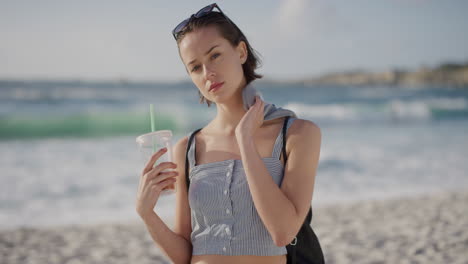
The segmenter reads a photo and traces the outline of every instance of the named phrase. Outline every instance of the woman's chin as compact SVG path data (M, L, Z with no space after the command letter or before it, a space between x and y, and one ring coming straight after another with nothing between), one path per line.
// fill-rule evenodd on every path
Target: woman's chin
M224 104L230 102L232 102L233 98L225 95L216 95L209 99L212 103L217 104Z

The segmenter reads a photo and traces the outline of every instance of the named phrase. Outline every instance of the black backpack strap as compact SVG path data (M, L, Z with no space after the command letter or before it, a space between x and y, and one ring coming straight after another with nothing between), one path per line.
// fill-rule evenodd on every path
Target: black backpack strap
M282 131L283 142L282 151L284 159L284 163L285 165L287 160L286 147L286 139L287 127L288 121L290 117L291 116L287 116L284 121Z
M187 187L187 191L188 191L190 183L189 176L189 172L190 166L188 158L188 153L190 149L192 142L196 133L197 133L203 128L200 128L196 130L190 135L188 142L186 150L186 153L185 158L186 156L185 163L185 175Z
M293 241L289 244L286 247L288 251L287 258L287 264L295 264L298 260L297 252L298 248L304 251L308 252L311 250L308 248L312 246L313 252L306 256L306 260L317 259L312 263L324 263L324 259L322 251L320 245L316 236L310 226L312 218L312 205L297 235ZM286 165L287 158L286 149L286 136L287 124L290 117L286 117L284 121L283 128L283 146L282 151L284 159ZM304 261L304 252L302 252L301 263ZM307 242L299 240L308 239ZM310 238L313 238L312 244Z
M286 141L287 125L290 117L288 116L287 116L284 121L282 131L283 143L282 150L284 161L285 166L287 161L286 145ZM292 264L296 264L296 248L295 244L290 244L289 243L288 248L292 249L288 253L288 260L289 260L288 264L290 263ZM295 242L297 242L297 238L295 238Z

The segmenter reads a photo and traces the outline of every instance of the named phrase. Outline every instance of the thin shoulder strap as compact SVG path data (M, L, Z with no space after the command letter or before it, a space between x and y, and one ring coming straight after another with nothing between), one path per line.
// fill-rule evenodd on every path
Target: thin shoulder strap
M199 128L192 133L189 138L186 150L185 169L185 175L187 187L187 191L190 184L189 176L190 166L188 155L193 140L195 135L203 128Z
M284 121L283 127L282 130L282 136L283 140L282 149L284 159L284 163L285 165L287 160L286 147L286 143L287 125L290 117L288 116L287 116Z
M273 150L272 157L279 159L280 159L281 155L282 154L285 158L286 156L285 146L286 144L286 136L288 128L290 127L295 118L291 118L290 116L286 116L284 120L283 126L278 135L274 145Z

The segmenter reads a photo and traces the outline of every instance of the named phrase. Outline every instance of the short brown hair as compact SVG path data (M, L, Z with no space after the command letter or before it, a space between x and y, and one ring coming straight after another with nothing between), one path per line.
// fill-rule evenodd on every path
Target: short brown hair
M233 47L237 47L240 42L244 41L246 45L248 54L247 59L242 66L244 75L246 79L246 83L248 84L254 80L264 77L254 71L260 66L261 62L256 51L251 46L243 33L231 20L224 15L218 12L212 12L200 18L194 18L183 28L181 32L177 34L176 40L178 45L187 33L194 31L196 29L202 28L211 25L215 25L223 37L230 42ZM199 91L200 103L206 102L209 108L212 102L205 98Z

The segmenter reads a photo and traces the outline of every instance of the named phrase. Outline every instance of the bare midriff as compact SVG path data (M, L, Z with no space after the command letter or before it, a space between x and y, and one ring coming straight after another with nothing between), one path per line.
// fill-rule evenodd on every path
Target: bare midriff
M246 255L236 256L214 255L196 255L191 258L191 264L217 264L221 263L226 264L240 264L238 263L247 264L286 264L287 258L286 260L286 255L270 256L260 256Z

